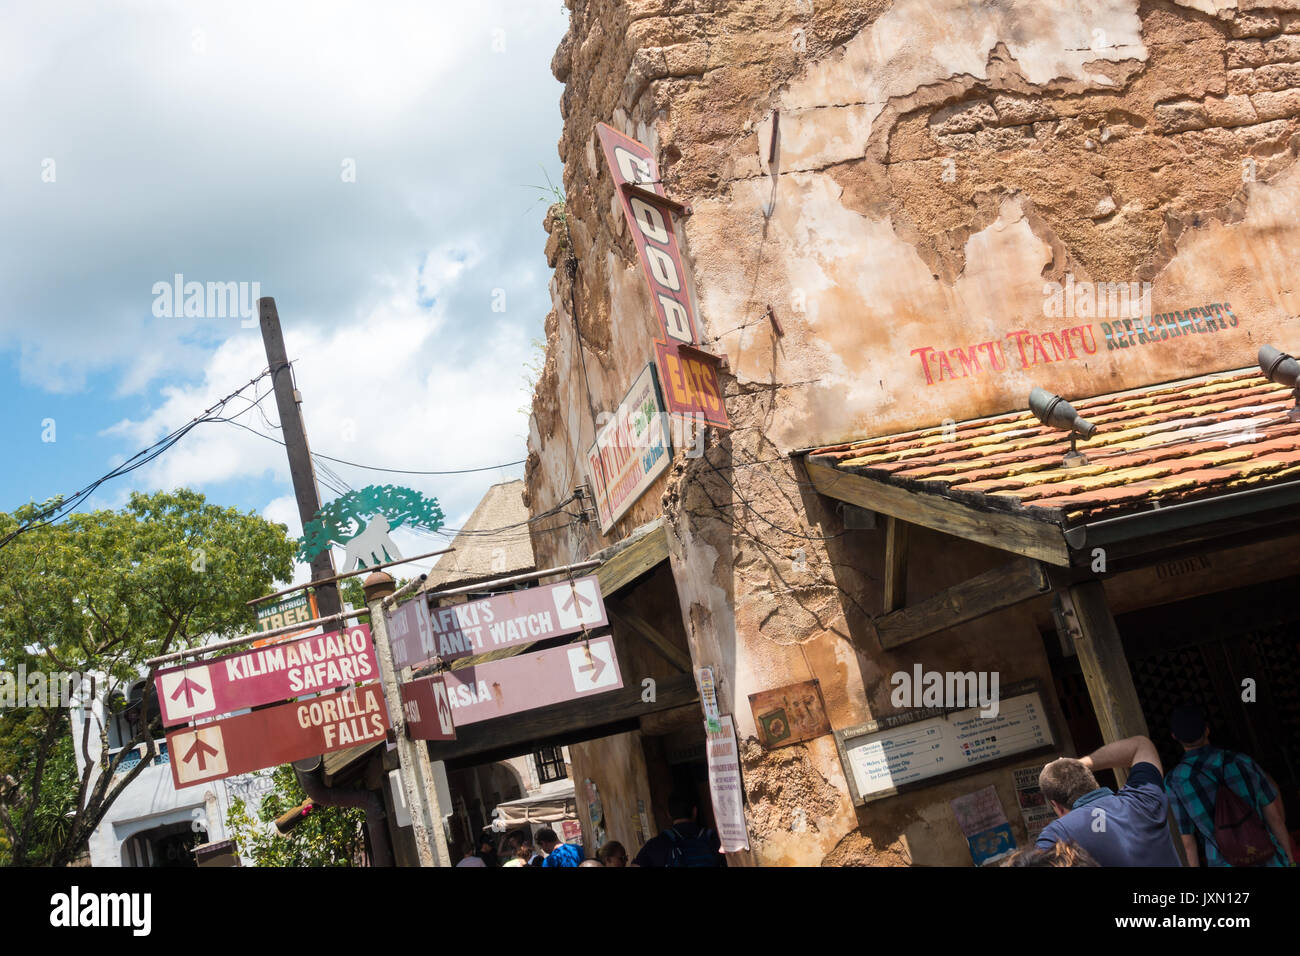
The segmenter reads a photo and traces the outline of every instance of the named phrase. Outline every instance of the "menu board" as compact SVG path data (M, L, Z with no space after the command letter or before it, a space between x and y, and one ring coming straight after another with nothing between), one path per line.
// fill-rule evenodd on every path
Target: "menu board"
M1015 755L1055 747L1055 741L1038 689L1006 694L1000 701L996 716L982 717L980 706L944 713L927 710L877 721L834 734L855 803L860 804L897 793L900 789L925 780L953 775Z

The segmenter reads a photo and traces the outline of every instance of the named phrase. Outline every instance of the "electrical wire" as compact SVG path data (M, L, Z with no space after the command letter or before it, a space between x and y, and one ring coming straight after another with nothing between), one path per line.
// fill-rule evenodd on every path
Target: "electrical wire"
M248 412L258 404L250 402L249 407L228 418L212 414L222 409L244 391L270 373L269 367L242 386L211 405L200 414L131 457L107 473L60 502L53 511L42 514L15 529L0 539L0 547L4 547L21 534L27 531L54 523L69 515L106 482L130 473L153 461L176 444L198 425L207 422L227 422L239 425L233 418Z
M371 471L401 474L436 476L457 475L484 472L524 464L526 459L492 465L461 469L443 470L425 470L397 469L370 465L342 459L313 451L312 458L347 465ZM231 423L265 439L284 446L284 441L241 423L231 421Z

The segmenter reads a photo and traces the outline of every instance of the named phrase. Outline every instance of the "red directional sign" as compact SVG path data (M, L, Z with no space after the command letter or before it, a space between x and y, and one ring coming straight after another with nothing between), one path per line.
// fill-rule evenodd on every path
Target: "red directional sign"
M457 727L619 689L623 684L612 638L607 636L539 652L522 655L447 672L441 676L445 681L453 721Z
M435 675L412 681L401 686L401 696L407 736L413 740L455 740L455 733L453 719L445 683L442 677Z
M285 700L370 679L379 674L369 628L358 624L342 631L319 635L259 648L202 663L193 663L157 672L155 680L157 694L165 726Z
M179 789L369 742L384 740L390 722L380 686L376 683L341 692L285 704L174 731L166 736L175 787Z
M449 661L503 647L565 635L587 628L593 630L608 624L597 578L590 574L573 581L509 592L476 601L425 610L420 607L424 597L404 605L388 618L390 639L396 666L415 666L436 656Z

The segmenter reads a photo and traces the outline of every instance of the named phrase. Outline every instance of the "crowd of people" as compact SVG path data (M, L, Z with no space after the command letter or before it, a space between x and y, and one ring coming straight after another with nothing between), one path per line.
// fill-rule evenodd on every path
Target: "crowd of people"
M991 863L1015 867L1183 866L1183 856L1189 866L1295 866L1294 853L1276 783L1250 756L1213 746L1205 713L1195 706L1178 707L1169 720L1171 733L1183 750L1183 758L1165 775L1156 746L1148 737L1138 736L1109 743L1088 756L1053 760L1040 772L1039 789L1058 817L1041 831L1034 846L1020 849ZM632 859L618 841L606 842L589 859L580 846L562 842L552 828L510 833L498 849L494 835L484 832L477 847L468 850L458 866L625 867L725 867L718 834L697 822L698 808L690 798L675 796L669 799L671 826L646 842ZM1095 773L1118 768L1127 769L1126 784L1117 792L1098 783ZM1169 824L1171 814L1183 846L1181 858Z
M587 857L581 846L561 841L553 828L543 828L534 835L526 828L507 834L499 849L496 836L486 831L480 835L477 847L468 848L457 866L470 867L506 866L575 867L718 867L726 866L717 832L698 823L698 808L690 797L674 796L669 799L670 827L646 842L631 861L625 848L619 841L609 841L600 846L592 857Z
M1183 758L1165 775L1155 744L1144 735L1115 741L1082 758L1060 758L1043 767L1038 786L1058 817L1041 831L1035 846L1019 850L998 862L1004 866L1183 866L1169 823L1172 812L1188 866L1295 866L1294 853L1276 783L1250 756L1212 746L1207 718L1200 708L1188 704L1172 712L1169 732L1183 750ZM1119 792L1099 785L1094 773L1113 768L1127 768L1127 780Z

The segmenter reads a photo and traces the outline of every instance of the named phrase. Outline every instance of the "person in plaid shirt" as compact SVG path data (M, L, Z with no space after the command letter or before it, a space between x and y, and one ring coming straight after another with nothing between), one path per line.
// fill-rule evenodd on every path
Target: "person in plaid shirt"
M1291 866L1289 835L1286 831L1282 803L1273 782L1257 763L1246 755L1223 750L1209 744L1209 728L1203 711L1194 706L1182 706L1171 715L1171 734L1185 750L1184 758L1166 775L1166 788L1190 866L1199 866L1198 834L1204 845L1206 866L1229 866L1214 841L1216 800L1219 788L1226 786L1261 817L1268 829L1276 852L1265 866Z

